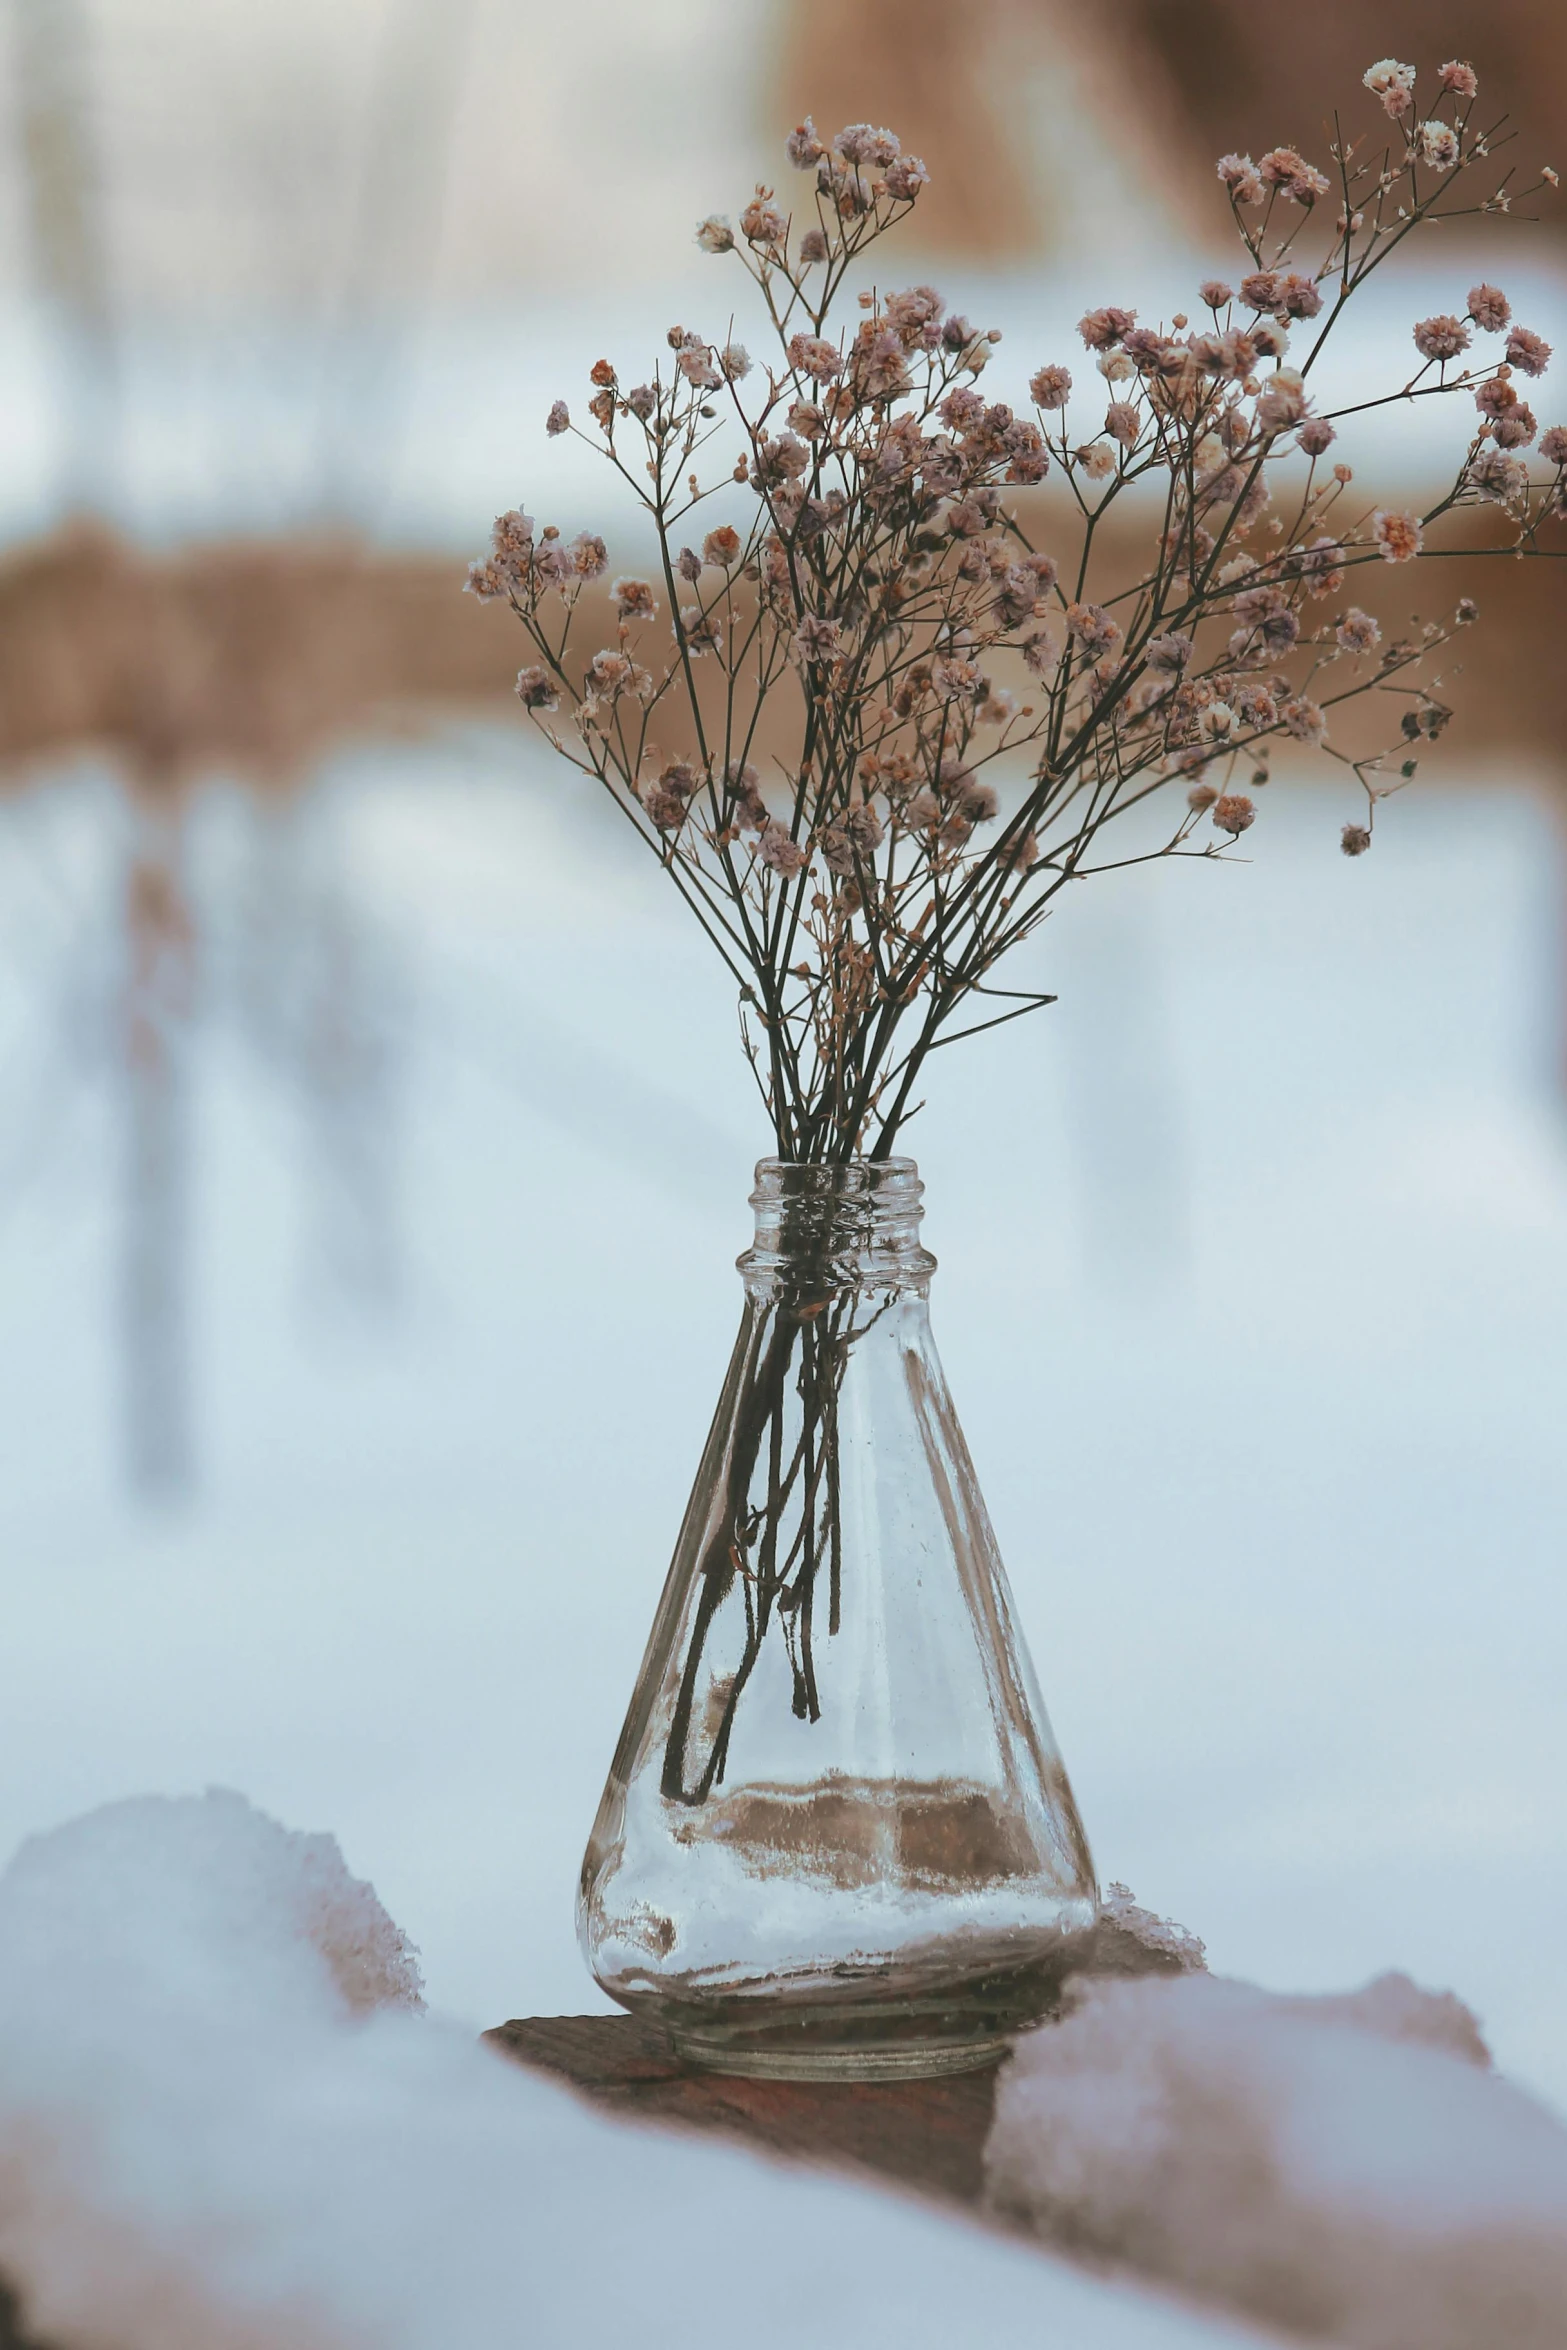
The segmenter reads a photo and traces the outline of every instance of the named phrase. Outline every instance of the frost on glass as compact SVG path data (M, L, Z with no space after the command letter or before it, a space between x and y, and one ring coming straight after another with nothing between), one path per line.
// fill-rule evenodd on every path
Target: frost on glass
M935 1261L918 1243L920 1182L909 1159L832 1168L765 1161L758 1171L756 1245L740 1260L747 1296L739 1335L583 1867L578 1920L590 1967L612 1998L661 2020L686 2055L733 2070L925 2072L985 2061L1004 2032L1049 2006L1073 1937L1092 1925L1097 1900L1087 1844L1013 1612L1004 1572L930 1333L927 1292Z

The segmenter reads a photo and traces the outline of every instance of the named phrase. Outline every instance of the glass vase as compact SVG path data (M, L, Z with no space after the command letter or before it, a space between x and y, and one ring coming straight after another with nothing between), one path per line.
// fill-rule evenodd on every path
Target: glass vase
M1014 1614L1003 1568L930 1332L927 1296L936 1261L919 1242L922 1184L910 1159L829 1167L764 1160L757 1170L755 1243L739 1260L746 1296L740 1331L582 1868L578 1929L593 1976L616 2002L661 2025L682 2057L714 2069L776 2077L901 2077L962 2070L991 2061L1012 2031L1045 2012L1097 1904L1091 1857Z

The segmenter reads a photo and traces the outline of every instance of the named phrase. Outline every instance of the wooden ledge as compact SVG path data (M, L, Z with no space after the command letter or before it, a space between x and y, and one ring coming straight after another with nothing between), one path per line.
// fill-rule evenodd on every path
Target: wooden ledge
M553 2076L612 2112L673 2126L726 2132L774 2154L826 2167L858 2169L940 2200L972 2209L981 2201L984 2149L992 2117L998 2068L928 2080L877 2083L773 2081L712 2074L682 2064L655 2028L630 2016L593 2015L512 2020L483 2035L487 2044L527 2068Z

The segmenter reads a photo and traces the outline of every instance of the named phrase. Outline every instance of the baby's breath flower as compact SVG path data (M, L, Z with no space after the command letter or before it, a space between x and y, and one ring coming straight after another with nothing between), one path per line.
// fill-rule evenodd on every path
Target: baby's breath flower
M1112 403L1106 412L1104 428L1122 447L1129 450L1135 446L1140 434L1141 422L1136 407L1126 403Z
M657 398L652 386L643 385L633 388L626 396L626 406L644 424L654 412L657 405Z
M1256 812L1254 802L1245 794L1224 794L1215 798L1212 803L1212 823L1218 828L1236 838L1253 824Z
M1275 434L1302 422L1306 411L1307 397L1303 378L1294 370L1279 368L1267 382L1256 403L1255 418L1258 430L1266 434Z
M1290 736L1314 746L1322 744L1327 732L1325 715L1320 706L1309 697L1303 695L1287 699L1280 707L1280 721Z
M1418 322L1413 329L1413 337L1417 350L1428 360L1445 361L1456 357L1469 348L1471 337L1468 325L1451 314L1435 314Z
M1503 505L1509 504L1527 488L1528 478L1527 467L1522 460L1509 456L1500 448L1486 448L1479 451L1468 466L1466 479L1470 487L1484 499Z
M929 182L929 173L923 159L913 155L898 155L885 171L884 184L887 194L896 201L911 202L917 197L919 189Z
M790 339L788 354L791 364L819 382L827 383L841 373L844 362L837 346L817 336L799 333Z
M610 596L622 620L647 619L654 617L657 609L651 585L645 580L631 576L620 576L611 584Z
M1375 618L1360 608L1351 606L1342 616L1335 631L1336 641L1341 649L1353 655L1362 656L1376 649L1381 640L1381 629Z
M755 196L742 212L740 226L748 242L769 247L781 246L787 236L788 218L771 199L771 191L759 187Z
M497 600L507 595L513 583L507 573L494 558L483 558L469 564L463 592L473 594L481 603Z
M1377 98L1389 116L1396 119L1408 112L1412 103L1416 74L1415 67L1387 58L1374 63L1362 77L1364 86Z
M1308 320L1320 315L1324 300L1315 279L1299 272L1284 273L1279 283L1277 307L1292 318Z
M1266 187L1261 174L1249 155L1230 153L1220 158L1215 169L1235 203L1257 206L1265 199Z
M1085 603L1073 603L1068 607L1066 618L1069 632L1085 656L1092 661L1100 660L1115 650L1122 640L1122 631L1118 623L1099 606Z
M799 240L797 251L800 262L811 265L823 262L828 258L829 247L824 232L818 227L811 227L806 230Z
M1045 411L1058 410L1064 406L1072 388L1072 376L1064 366L1048 365L1039 369L1031 378L1029 386L1030 396L1038 408Z
M788 829L775 821L769 821L760 832L758 852L763 863L782 877L790 877L802 870L809 862L809 851L791 838Z
M752 370L752 361L744 345L737 342L728 342L719 353L719 364L725 378L730 381L742 381Z
M1215 278L1203 280L1199 288L1200 298L1207 307L1216 311L1227 305L1233 298L1233 290L1226 281Z
M1557 426L1548 429L1541 437L1539 444L1539 453L1545 461L1558 467L1567 466L1567 427Z
M568 405L562 400L557 399L551 406L546 421L546 432L551 437L557 437L567 431L570 425L570 415Z
M540 665L535 664L523 668L518 674L514 691L525 707L531 710L553 711L558 708L559 696L557 684L548 671Z
M1105 478L1114 470L1115 460L1113 450L1103 441L1084 446L1076 452L1077 462L1090 479L1097 480Z
M1288 200L1307 208L1329 191L1329 181L1321 172L1311 165L1292 147L1280 147L1271 150L1259 160L1257 171L1265 186L1276 187Z
M1178 673L1189 662L1192 651L1192 638L1185 633L1172 631L1150 639L1145 647L1145 658L1149 670L1158 673Z
M1416 137L1416 151L1421 161L1436 172L1447 172L1455 166L1459 158L1459 140L1452 126L1439 120L1429 120L1420 124Z
M1304 420L1297 437L1299 446L1304 453L1313 458L1322 456L1336 439L1336 429L1328 419L1311 417Z
M1474 394L1476 408L1482 415L1493 419L1500 416L1517 403L1518 394L1504 372L1481 383Z
M699 580L702 568L701 558L690 547L683 547L680 551L676 564L676 568L682 577L693 583Z
M1450 93L1465 101L1473 99L1477 93L1478 83L1474 68L1466 62L1451 59L1438 68L1438 84L1443 93Z
M1423 531L1419 519L1412 514L1390 510L1378 509L1373 514L1371 520L1373 538L1383 558L1390 562L1402 562L1414 559L1420 553L1423 542Z
M1258 356L1282 361L1289 350L1289 336L1287 330L1279 326L1276 321L1263 318L1254 322L1250 329L1250 338Z
M608 552L604 539L596 533L582 532L573 541L569 550L577 577L585 583L596 582L608 569Z
M709 531L704 539L702 553L704 563L717 568L731 569L738 559L742 543L739 533L731 526L726 524Z
M1107 350L1114 347L1135 322L1136 313L1116 306L1105 306L1088 312L1079 322L1078 330L1086 347L1092 350Z
M1371 833L1365 826L1348 822L1341 830L1341 850L1346 856L1357 857L1365 853L1371 845Z
M1026 667L1037 676L1043 676L1054 671L1060 659L1060 646L1049 629L1041 629L1032 633L1023 643L1022 652Z
M1241 301L1255 311L1270 311L1278 307L1280 273L1272 268L1252 272L1242 278L1239 289Z
M1486 332L1499 332L1508 325L1511 317L1510 303L1502 290L1483 282L1469 290L1467 301L1468 310L1476 325Z
M1506 348L1507 363L1529 377L1538 377L1544 373L1553 348L1537 334L1519 325L1514 325L1509 333Z
M699 224L695 233L695 240L703 251L716 255L732 250L735 243L733 230L727 218L719 215L709 215Z
M840 649L842 626L837 619L807 614L795 630L792 642L795 657L802 666L833 661Z
M723 647L722 630L715 616L704 612L699 605L680 608L680 624L687 648L694 657L701 657L710 651L720 655Z
M791 165L798 170L814 169L827 154L827 149L816 133L813 119L808 114L801 123L790 133L786 142L786 154Z
M1526 402L1518 401L1508 408L1505 413L1496 418L1491 429L1493 438L1498 448L1507 449L1527 446L1533 439L1537 430L1537 422L1531 409Z
M1479 617L1479 608L1474 599L1466 596L1460 598L1455 609L1455 621L1458 626L1472 625Z

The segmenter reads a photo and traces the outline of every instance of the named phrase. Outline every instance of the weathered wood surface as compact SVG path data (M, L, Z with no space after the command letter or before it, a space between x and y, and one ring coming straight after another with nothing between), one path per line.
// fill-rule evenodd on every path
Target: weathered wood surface
M981 2200L983 2150L993 2111L996 2069L924 2081L826 2084L748 2079L706 2073L680 2063L654 2028L626 2015L515 2019L485 2034L486 2043L530 2069L553 2076L619 2116L737 2136L769 2152L822 2166L863 2170L945 2202L971 2207Z

